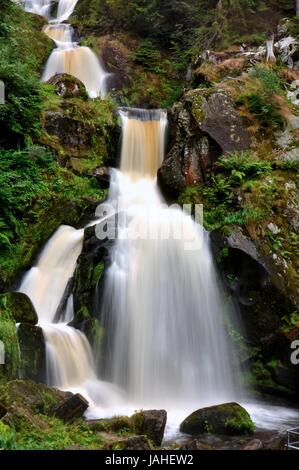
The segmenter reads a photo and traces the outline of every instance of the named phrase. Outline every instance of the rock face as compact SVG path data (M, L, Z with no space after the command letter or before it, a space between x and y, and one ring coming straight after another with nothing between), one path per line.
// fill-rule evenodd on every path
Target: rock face
M100 308L102 291L104 280L104 273L110 262L108 253L108 249L112 242L106 238L100 240L95 233L100 230L101 224L87 228L85 232L83 247L74 275L73 285L74 305L74 313L75 317L72 325L84 332L93 345L96 338L100 341L102 334L98 319L100 318L101 314Z
M290 362L290 346L293 334L296 339L298 333L295 324L290 332L286 332L282 327L284 317L288 317L292 311L296 311L297 301L294 291L289 291L290 286L287 277L282 276L280 265L273 262L273 257L263 255L259 250L258 243L254 244L239 228L232 231L230 235L226 236L220 231L215 231L211 233L212 246L221 271L223 280L237 304L246 332L246 338L250 346L258 348L264 365L270 362L275 358L275 364L268 370L259 366L257 386L266 392L272 393L293 394L299 392L299 382L297 368ZM279 388L284 386L285 390Z
M164 410L145 410L147 411L142 411L136 414L131 418L134 424L135 430L138 434L144 434L152 441L154 445L159 446L161 445L163 438L166 424L167 420L167 412Z
M13 293L8 293L1 295L2 301L5 301L6 306L11 312L14 318L17 323L24 323L34 325L36 325L38 321L38 317L34 307L29 297L25 294L16 292L11 292Z
M28 324L22 324L18 327L18 333L21 361L20 366L23 378L34 380L37 382L45 382L46 376L46 356L45 343L43 331L40 327Z
M212 89L197 89L187 92L182 101L173 107L171 119L175 130L175 134L172 139L172 146L159 172L159 180L163 189L170 194L178 195L189 186L193 186L206 180L213 169L219 156L225 152L245 150L250 147L251 141L241 117L236 111L232 100L226 93Z
M198 435L206 433L228 435L240 435L253 433L254 429L254 425L247 411L237 403L227 403L225 404L219 405L201 409L196 411L187 417L180 425L180 431L187 434Z

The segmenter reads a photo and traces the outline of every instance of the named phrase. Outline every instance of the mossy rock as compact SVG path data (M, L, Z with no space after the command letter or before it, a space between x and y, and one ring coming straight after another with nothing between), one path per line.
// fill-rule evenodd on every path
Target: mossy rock
M197 410L186 418L180 425L180 431L187 434L198 435L207 433L225 435L237 435L252 434L254 430L254 424L248 412L243 407L236 403L226 403L219 405L213 406Z
M12 293L7 293L0 296L2 305L9 309L13 317L17 323L25 323L35 325L38 323L38 317L34 307L30 299L26 294L22 293L14 292L10 292Z
M50 388L43 384L39 384L30 380L14 380L0 386L0 401L8 410L13 406L19 405L18 406L31 412L43 414L47 415L51 415L54 409L73 395L69 392L63 392L53 388Z
M42 328L38 326L22 323L18 329L18 336L21 360L20 361L21 376L26 379L30 379L39 382L46 382L46 349L44 336Z

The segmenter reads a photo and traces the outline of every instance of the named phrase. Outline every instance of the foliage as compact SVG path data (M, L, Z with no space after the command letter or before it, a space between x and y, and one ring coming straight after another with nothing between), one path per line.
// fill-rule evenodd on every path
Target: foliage
M5 104L0 105L0 146L11 147L29 142L40 133L39 113L41 108L41 86L39 80L39 69L50 49L50 42L41 31L41 23L35 27L36 18L31 15L26 14L21 7L10 1L6 0L0 5L0 79L5 83Z
M20 151L0 151L0 241L1 249L0 262L1 266L0 275L0 282L9 282L15 271L32 257L41 242L45 241L63 220L67 223L71 219L75 220L87 204L87 199L99 200L103 198L104 192L99 189L95 179L77 176L65 169L59 167L52 154L42 147L33 147ZM65 209L71 202L73 208L66 213ZM75 203L79 204L77 209Z

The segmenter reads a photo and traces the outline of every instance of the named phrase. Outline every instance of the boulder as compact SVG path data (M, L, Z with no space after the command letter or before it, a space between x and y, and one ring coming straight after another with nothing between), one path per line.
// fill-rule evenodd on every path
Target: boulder
M167 412L164 410L147 410L136 413L132 418L133 425L136 433L145 435L152 441L154 445L159 446L161 445L163 438L166 424L167 420Z
M72 396L71 392L63 392L53 388L50 388L45 385L28 380L14 380L0 386L0 403L9 411L12 405L16 404L21 408L29 410L30 412L39 413L47 415L51 415L56 407Z
M18 328L18 335L20 352L22 377L28 379L34 380L38 382L45 382L46 364L46 356L45 343L43 331L39 326L36 326L22 323Z
M254 430L254 425L247 411L243 407L236 403L225 403L225 404L213 406L197 410L186 418L180 425L180 431L187 434L198 435L208 433L226 435L237 435L252 434Z
M89 405L88 401L81 395L77 393L64 402L55 409L54 414L55 417L61 419L65 422L68 423L83 416Z
M224 92L211 89L197 89L187 92L180 103L175 104L171 112L170 119L174 128L170 149L159 171L158 176L161 187L166 192L176 196L182 192L189 186L193 186L205 181L213 170L220 155L225 152L238 151L248 149L252 143L245 124L235 108L233 100Z
M15 292L3 294L0 296L5 305L5 307L10 310L16 323L24 323L34 325L38 324L38 317L34 307L31 301L27 295L23 293Z
M250 441L249 441L244 448L245 451L252 451L261 450L263 446L263 444L261 440L259 439L254 439Z

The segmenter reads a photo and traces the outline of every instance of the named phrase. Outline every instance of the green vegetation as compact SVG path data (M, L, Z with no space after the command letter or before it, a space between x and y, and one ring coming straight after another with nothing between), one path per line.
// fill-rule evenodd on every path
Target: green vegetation
M43 147L30 147L32 148L20 151L0 151L0 232L1 256L0 286L8 285L14 278L19 269L27 264L36 252L41 242L46 241L51 234L62 222L71 224L78 221L84 209L88 206L89 200L101 200L106 193L100 189L95 179L76 175L63 168L59 167L52 154Z
M2 295L0 298L0 340L4 343L5 351L5 364L0 366L0 383L8 377L12 378L16 378L17 376L19 365L19 349L17 336L16 323L14 319L13 315L7 304L6 298Z
M51 49L51 41L41 32L42 24L41 20L25 13L21 8L9 0L2 0L0 7L0 79L5 83L5 104L0 106L0 146L13 147L30 142L39 135L40 129L39 115L42 104L41 86L39 80L40 67L48 55Z

